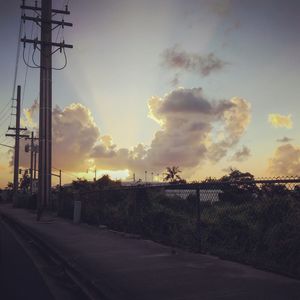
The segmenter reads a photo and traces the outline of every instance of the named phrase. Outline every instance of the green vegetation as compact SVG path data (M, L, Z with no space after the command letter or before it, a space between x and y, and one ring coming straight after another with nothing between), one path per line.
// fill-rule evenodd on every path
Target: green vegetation
M167 182L173 183L186 183L186 181L180 177L179 173L183 172L179 169L179 167L178 166L174 166L172 167L166 167L166 171L167 172L163 173L164 176L163 180Z
M200 184L201 210L200 233L197 229L197 223L196 212L197 200L194 188L190 190L184 190L185 195L168 194L163 187L146 187L140 186L132 188L121 187L121 183L112 181L108 176L104 176L95 182L89 182L80 179L73 182L72 186L53 193L53 200L50 207L60 215L71 219L73 215L73 199L79 199L82 203L82 221L94 225L105 225L114 230L138 234L145 238L192 251L198 251L201 243L202 252L209 253L225 258L238 261L300 278L300 186L294 186L288 189L286 185L274 183L256 184L252 175L248 173L232 170L230 174L218 180L209 178ZM218 201L208 201L209 197L205 198L212 190L222 191ZM35 200L26 198L23 206L34 208Z

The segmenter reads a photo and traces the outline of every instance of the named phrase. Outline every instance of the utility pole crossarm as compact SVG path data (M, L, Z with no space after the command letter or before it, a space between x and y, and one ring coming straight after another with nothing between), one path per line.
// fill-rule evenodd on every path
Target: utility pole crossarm
M42 10L41 7L29 6L25 5L21 5L20 8L25 10L25 9L27 10L40 11ZM62 10L52 9L52 13L59 14L61 14L70 15L70 11L69 11L66 6L66 10Z
M25 135L19 134L18 137L21 138L29 138L29 135ZM14 137L17 135L15 134L7 134L5 136L10 137Z
M46 20L39 17L30 17L22 14L21 19L25 21L26 20L33 21L37 23L56 24L55 25L67 26L71 27L74 25L71 23L63 21L51 20Z
M73 48L73 45L62 43L48 42L42 41L35 39L31 39L23 38L22 37L21 42L26 43L37 44L47 46L52 46L62 48Z
M17 130L23 131L27 131L27 130L26 126L25 128L18 128L19 129ZM16 130L17 128L11 127L9 125L8 130Z

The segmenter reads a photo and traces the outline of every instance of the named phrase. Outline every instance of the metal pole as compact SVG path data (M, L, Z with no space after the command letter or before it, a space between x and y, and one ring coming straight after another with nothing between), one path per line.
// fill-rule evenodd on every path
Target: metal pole
M40 87L39 132L39 178L38 201L38 207L37 220L40 220L43 208L49 203L51 188L51 175L52 153L52 26L51 22L52 16L52 0L42 0L41 15L41 51L40 58Z
M34 132L31 132L31 140L30 155L31 153L30 160L30 189L32 195L33 193L33 161L34 145Z
M202 248L201 239L201 217L200 198L200 189L199 186L196 190L196 202L197 216L196 227L198 242L198 247L197 251L200 252L201 252Z
M62 182L62 172L63 171L59 170L59 186L61 192Z
M20 132L20 112L21 92L21 86L17 86L17 97L16 102L17 100L16 113L16 119L15 138L15 142L14 161L14 176L13 191L15 194L18 190L19 182L18 183L19 178L18 173L19 175L19 152Z
M37 146L35 144L34 148L35 146L34 153L34 167L33 165L34 173L34 180L36 180L36 175L37 165L36 167L37 163L37 148L36 150Z

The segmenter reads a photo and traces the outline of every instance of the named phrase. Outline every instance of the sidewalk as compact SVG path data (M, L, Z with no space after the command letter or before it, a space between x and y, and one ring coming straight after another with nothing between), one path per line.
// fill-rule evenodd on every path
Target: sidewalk
M178 249L174 255L171 248L146 240L133 239L107 230L103 230L86 225L75 225L64 219L45 216L43 221L39 223L35 221L35 215L25 210L19 209L14 209L9 205L0 205L0 213L10 216L36 233L44 240L85 274L94 281L101 291L111 299L146 300L212 300L217 299L250 300L296 300L300 299L300 281L271 273L258 270L248 266L223 260L211 256L189 253Z

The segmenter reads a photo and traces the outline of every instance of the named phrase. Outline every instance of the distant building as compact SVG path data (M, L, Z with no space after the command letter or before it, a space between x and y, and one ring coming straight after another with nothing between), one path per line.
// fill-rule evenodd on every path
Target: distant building
M169 197L174 197L176 196L181 198L184 200L188 198L188 196L193 195L191 196L196 196L196 190L194 189L174 189L174 185L171 185L173 189L167 189L168 186L170 186L170 183L162 182L134 182L130 181L132 182L121 182L122 186L127 187L142 186L146 187L149 186L166 187L165 191L165 195ZM220 200L220 196L223 192L222 190L218 189L200 189L200 201L202 201L215 202Z
M219 196L223 193L223 191L219 189L200 189L200 195L199 193L200 198L200 202L201 201L215 202L220 200ZM196 196L196 190L187 190L181 189L179 190L173 189L171 190L166 190L165 192L166 196L171 197L177 196L185 200L186 199L187 199L189 195Z

